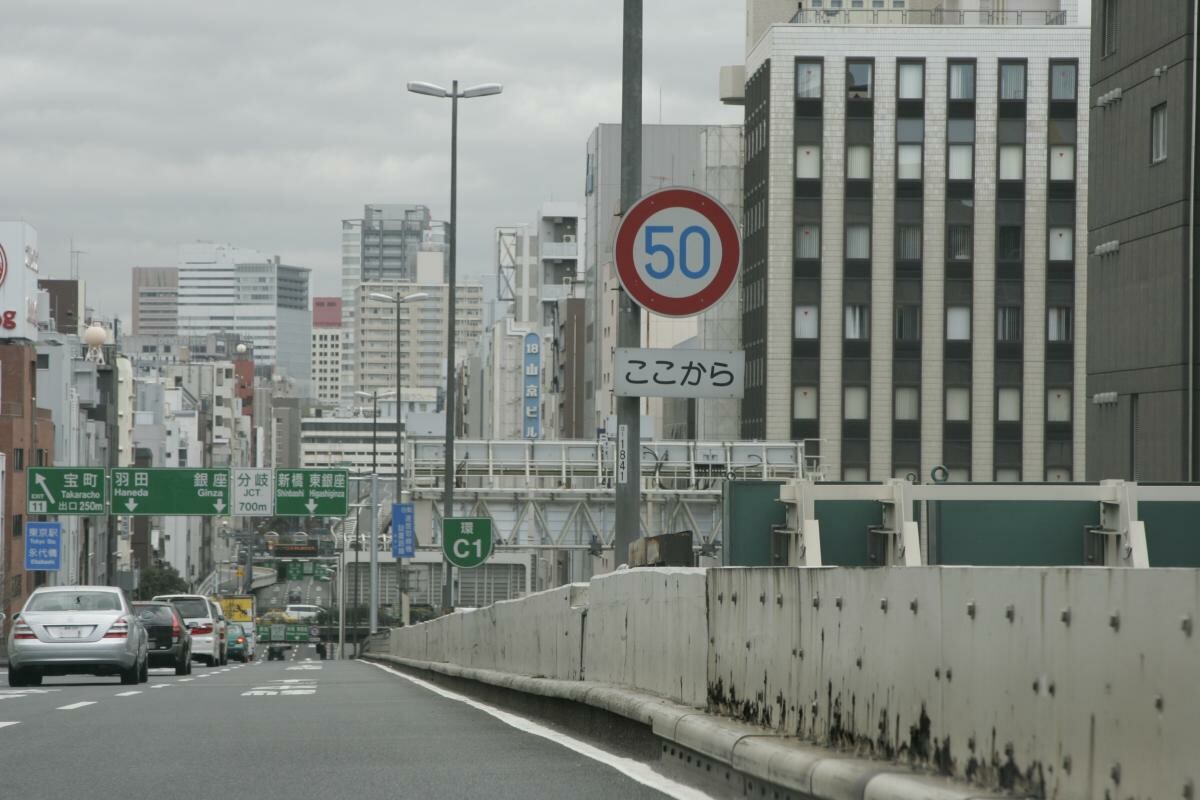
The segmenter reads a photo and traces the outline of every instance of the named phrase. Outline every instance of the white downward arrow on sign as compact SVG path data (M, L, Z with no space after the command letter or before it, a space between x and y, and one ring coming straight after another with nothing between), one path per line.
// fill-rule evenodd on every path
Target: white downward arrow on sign
M219 498L215 504L215 508L218 514L222 512L226 506L223 500Z
M137 502L133 498L129 498L126 503L126 507L130 512L134 511L137 507Z
M43 475L39 474L35 476L35 481L39 486L48 499L50 503L57 503L51 492Z
M317 503L314 499L310 498L306 503L306 507L310 515L314 514L317 507Z

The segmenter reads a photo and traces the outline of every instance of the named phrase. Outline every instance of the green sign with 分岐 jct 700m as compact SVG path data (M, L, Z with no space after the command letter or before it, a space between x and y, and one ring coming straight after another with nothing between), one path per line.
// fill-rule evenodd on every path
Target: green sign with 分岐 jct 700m
M27 510L30 514L63 515L107 515L105 499L105 472L103 468L74 467L32 467L27 470Z
M230 471L226 469L140 468L118 468L112 470L110 485L111 513L121 515L215 516L230 513Z

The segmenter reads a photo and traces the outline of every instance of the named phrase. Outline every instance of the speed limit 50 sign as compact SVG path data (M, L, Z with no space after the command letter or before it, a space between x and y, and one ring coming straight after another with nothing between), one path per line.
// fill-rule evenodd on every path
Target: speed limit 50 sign
M614 244L614 258L620 283L634 301L646 309L665 316L685 317L701 313L719 301L735 283L741 260L741 245L735 221L721 203L707 193L687 188L665 188L644 196L627 211L617 229Z

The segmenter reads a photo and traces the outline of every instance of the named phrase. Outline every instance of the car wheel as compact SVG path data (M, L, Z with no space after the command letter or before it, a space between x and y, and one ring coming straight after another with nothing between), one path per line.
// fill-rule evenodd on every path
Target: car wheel
M187 675L190 670L190 661L186 661L183 663L177 663L175 666L175 675L180 676Z
M8 673L8 685L12 688L19 688L24 686L24 675L22 670L10 666Z
M120 681L122 685L137 685L140 674L140 663L135 663L132 667L127 670L120 671Z
M149 680L149 675L148 656L143 662L139 674L139 683L147 683Z
M42 686L43 676L39 674L30 672L32 673L27 673L24 677L24 683L28 686Z

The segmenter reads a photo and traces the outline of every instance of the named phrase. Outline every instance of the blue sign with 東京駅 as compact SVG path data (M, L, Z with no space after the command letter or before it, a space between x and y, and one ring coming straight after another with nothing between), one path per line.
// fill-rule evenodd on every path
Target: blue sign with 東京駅
M541 373L541 362L540 335L531 332L526 334L524 342L523 367L523 417L522 422L523 438L536 439L541 437L541 407L540 403Z
M415 558L416 544L414 516L414 507L412 503L392 503L392 554L394 558Z
M26 571L58 571L61 567L61 522L27 522L25 528L25 552L24 567Z

